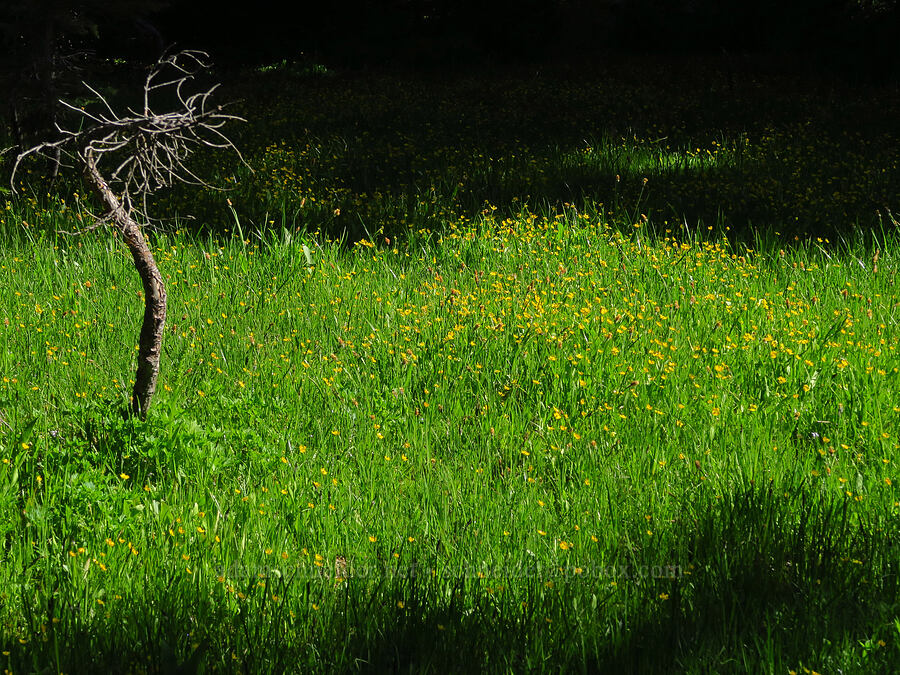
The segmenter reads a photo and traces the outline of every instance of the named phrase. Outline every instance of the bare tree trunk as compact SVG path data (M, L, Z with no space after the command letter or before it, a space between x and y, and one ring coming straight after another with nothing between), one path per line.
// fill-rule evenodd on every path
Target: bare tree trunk
M20 162L32 155L60 157L67 147L66 156L83 166L84 181L104 206L105 215L96 225L111 221L122 235L131 253L144 290L144 315L139 338L137 369L131 403L131 414L146 418L156 387L160 361L167 301L164 283L151 250L133 213L147 217L134 202L134 198L144 198L158 189L180 183L212 187L192 172L185 162L197 147L233 149L243 161L236 148L220 130L227 121L243 119L222 112L224 106L210 107L207 101L218 85L189 95L181 86L209 67L204 52L183 51L161 58L145 79L143 108L123 116L116 113L101 93L86 85L92 95L100 100L105 110L96 114L64 101L59 102L66 110L82 115L82 124L76 132L57 127L61 138L22 150L17 157L12 172L12 187ZM150 106L151 93L167 88L181 106L179 110L157 115ZM98 165L107 154L120 163L109 177L121 188L118 196L100 173Z
M85 178L97 196L107 208L113 221L121 233L132 255L135 267L142 281L144 292L145 310L139 338L138 362L131 404L131 412L142 419L146 417L157 383L167 303L167 298L163 280L151 250L138 223L133 219L98 171L93 153L88 149L85 154Z

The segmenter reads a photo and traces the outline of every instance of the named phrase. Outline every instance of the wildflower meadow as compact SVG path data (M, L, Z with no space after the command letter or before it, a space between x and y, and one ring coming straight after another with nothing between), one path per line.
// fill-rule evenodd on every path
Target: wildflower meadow
M896 88L858 90L847 84L766 71L740 80L691 62L642 61L586 70L520 68L469 74L340 73L288 64L228 75L221 93L247 121L230 135L248 163L211 153L199 156L196 171L226 191L184 187L158 196L151 211L162 221L144 229L166 282L169 306L157 394L145 421L127 415L141 314L141 287L127 250L109 228L91 229L91 205L75 175L46 189L33 166L0 211L0 661L6 672L641 672L890 673L900 668L900 296L896 287L900 193Z

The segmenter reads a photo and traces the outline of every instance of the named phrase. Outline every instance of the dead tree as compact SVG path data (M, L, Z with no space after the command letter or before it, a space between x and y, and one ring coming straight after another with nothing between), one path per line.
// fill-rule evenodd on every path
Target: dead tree
M57 127L61 138L41 144L19 154L14 165L13 176L24 158L30 155L61 153L81 168L83 179L102 206L102 214L88 230L110 223L120 233L131 254L144 289L144 315L139 337L137 368L130 409L133 414L145 419L155 390L159 369L167 302L165 285L140 223L148 223L147 197L158 189L181 183L212 187L193 172L186 161L199 147L229 149L243 157L220 129L227 121L244 119L223 112L223 106L209 106L209 99L218 85L198 93L188 94L185 87L200 72L208 69L207 54L195 51L183 51L162 58L149 73L144 84L142 110L128 109L125 115L117 114L106 99L92 87L85 85L104 108L103 112L93 113L62 101L63 106L80 117L83 125L77 132ZM151 99L162 93L175 94L177 109L159 114L151 108ZM100 166L107 159L112 170Z

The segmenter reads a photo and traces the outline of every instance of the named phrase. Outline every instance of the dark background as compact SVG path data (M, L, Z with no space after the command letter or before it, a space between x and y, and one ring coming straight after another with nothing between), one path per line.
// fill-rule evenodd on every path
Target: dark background
M770 67L808 70L877 85L897 81L900 70L900 0L514 0L333 0L326 2L256 0L231 4L213 0L3 0L0 4L0 89L6 101L0 114L15 145L25 147L56 127L58 100L81 90L81 80L92 80L99 69L115 61L138 66L154 62L167 48L206 50L218 66L234 68L288 62L345 69L392 68L419 70L475 69L487 66L551 62L590 67L627 54L650 53L708 54L729 59L763 56Z
M265 0L232 4L209 0L6 0L0 6L0 32L4 62L53 50L60 53L84 50L106 57L126 57L153 60L166 46L207 49L220 65L257 65L276 61L310 59L335 67L358 68L383 65L418 68L463 67L485 63L529 63L547 60L593 61L610 52L674 52L802 54L814 56L817 64L848 74L876 79L896 76L900 55L896 40L900 33L900 7L897 0L443 0L351 0L276 2Z
M877 79L896 73L900 52L897 47L900 11L896 0L684 0L680 1L644 0L337 0L325 3L260 1L225 8L215 0L173 0L168 8L154 17L164 41L205 48L222 64L256 64L306 56L336 66L399 65L413 67L457 67L485 62L516 63L549 60L595 60L610 52L706 52L804 54L815 56L822 66Z

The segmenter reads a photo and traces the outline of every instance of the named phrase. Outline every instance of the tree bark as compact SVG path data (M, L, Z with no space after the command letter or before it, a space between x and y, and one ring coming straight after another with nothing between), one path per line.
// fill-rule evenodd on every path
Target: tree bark
M110 217L120 232L132 255L134 264L143 284L145 308L139 339L137 370L131 402L131 413L145 419L156 388L160 359L167 304L167 297L163 280L154 257L138 223L133 219L98 171L93 153L88 149L84 156L86 181L107 209Z

